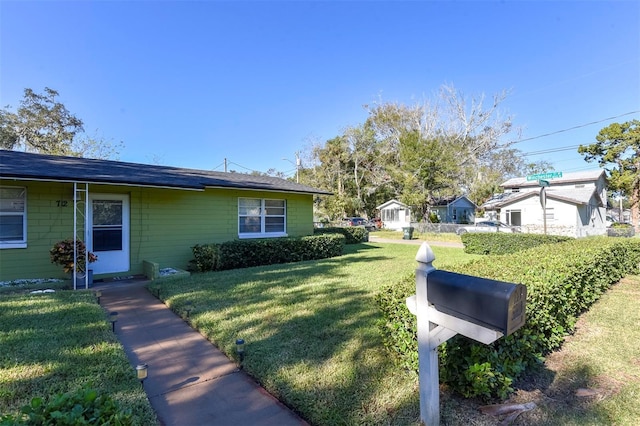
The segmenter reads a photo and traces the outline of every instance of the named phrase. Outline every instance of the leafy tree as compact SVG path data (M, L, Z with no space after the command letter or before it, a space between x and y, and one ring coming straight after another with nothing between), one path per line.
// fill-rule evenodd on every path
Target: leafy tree
M632 120L621 124L614 123L602 129L596 137L597 142L589 145L580 145L578 152L584 155L584 159L589 162L597 160L600 166L608 172L609 187L621 195L629 197L631 206L634 225L639 229L640 221L638 204L640 200L640 120Z
M83 121L70 112L64 105L55 99L60 95L56 90L46 87L43 94L39 94L28 88L24 90L24 96L16 112L11 112L8 107L0 111L0 148L14 150L21 150L46 154L101 158L109 158L117 156L121 143L115 145L100 138L87 136L84 132Z
M333 219L343 215L374 216L376 206L394 197L411 206L419 218L428 211L428 206L437 198L470 192L482 175L479 170L494 168L495 154L507 148L509 144L502 142L503 137L513 131L511 118L502 116L498 109L506 94L497 94L486 108L483 97L467 99L451 86L442 86L437 100L411 106L395 103L382 103L366 106L369 115L365 123L347 129L339 136L313 149L315 184L336 193L332 200L327 200L325 206L333 205L327 211Z

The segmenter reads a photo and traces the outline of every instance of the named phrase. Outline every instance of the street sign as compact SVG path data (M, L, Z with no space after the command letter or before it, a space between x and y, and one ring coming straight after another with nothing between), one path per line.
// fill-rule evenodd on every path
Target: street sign
M550 185L549 181L541 179L538 182L541 187L549 187Z
M527 181L543 180L550 179L558 178L562 178L562 172L547 172L549 173L544 173L529 175L526 178Z
M545 187L543 186L540 191L540 203L543 209L543 214L547 213L546 212L546 194Z

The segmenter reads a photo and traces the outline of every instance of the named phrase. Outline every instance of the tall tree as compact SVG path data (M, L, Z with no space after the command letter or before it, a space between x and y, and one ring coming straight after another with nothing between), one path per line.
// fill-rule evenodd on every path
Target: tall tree
M314 151L314 168L319 175L340 174L334 180L339 186L324 188L336 192L344 209L343 214L365 214L370 216L376 213L375 207L391 198L396 198L411 206L418 215L426 212L430 203L442 196L456 195L469 192L478 178L478 169L492 166L495 153L508 147L509 143L502 139L513 130L511 118L502 116L498 107L507 95L502 93L495 96L487 107L484 96L468 99L451 86L443 86L434 101L408 106L396 103L376 103L365 107L369 114L365 123L346 129L344 133ZM334 151L337 139L341 141L339 157Z
M24 92L24 96L16 114L4 110L3 135L9 135L8 139L3 137L3 147L10 149L24 149L25 151L45 153L59 155L70 155L72 151L71 147L75 135L84 131L82 120L71 114L63 104L55 100L59 92L46 87L44 94L39 94L28 88Z
M637 231L640 230L640 216L639 212L640 192L640 120L635 119L624 123L614 123L602 129L596 137L597 142L589 145L580 145L578 152L584 155L584 159L589 162L596 160L607 172L610 188L620 193L620 195L629 197L632 211L632 219Z
M98 158L109 158L117 156L119 150L122 146L122 142L115 145L100 138L87 136L84 132L83 121L70 112L62 103L57 101L58 92L50 88L46 87L43 94L36 93L30 88L24 89L24 96L16 112L10 111L8 106L0 111L0 148L56 155L63 155Z

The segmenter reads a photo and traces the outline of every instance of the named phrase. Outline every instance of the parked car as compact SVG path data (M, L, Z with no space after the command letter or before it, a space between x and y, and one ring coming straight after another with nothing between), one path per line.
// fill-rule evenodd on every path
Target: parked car
M376 224L364 218L360 217L351 217L347 218L344 218L343 221L345 224L345 226L364 226L367 230L371 231L376 229Z
M485 221L476 223L475 225L464 226L457 229L456 233L459 235L469 232L498 232L515 233L520 232L520 229L517 227L509 225L499 221Z

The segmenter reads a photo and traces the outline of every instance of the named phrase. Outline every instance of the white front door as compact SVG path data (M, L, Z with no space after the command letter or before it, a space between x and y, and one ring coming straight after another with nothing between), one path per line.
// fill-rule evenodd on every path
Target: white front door
M98 256L98 260L90 265L90 269L96 274L125 272L130 270L129 229L129 197L125 194L90 194L89 214L87 219L88 227L87 232L88 250Z

